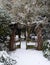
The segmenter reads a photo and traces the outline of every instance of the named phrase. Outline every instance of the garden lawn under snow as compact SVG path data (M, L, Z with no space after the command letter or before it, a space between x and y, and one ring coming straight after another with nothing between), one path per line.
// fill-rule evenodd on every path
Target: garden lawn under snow
M38 51L33 49L26 49L25 47L25 43L23 41L21 44L22 46L22 43L24 47L21 46L21 48L22 49L17 49L14 51L9 53L10 56L14 59L16 59L17 63L16 65L50 65L50 61L46 58L43 56L43 52L42 51Z

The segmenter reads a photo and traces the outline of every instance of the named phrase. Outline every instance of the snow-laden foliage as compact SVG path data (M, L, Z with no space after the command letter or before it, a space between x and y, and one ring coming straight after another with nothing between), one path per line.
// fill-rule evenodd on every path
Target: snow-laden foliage
M5 32L9 33L7 32L9 24L11 22L11 18L8 13L7 11L6 13L6 10L0 8L0 35L3 35L3 33L6 34Z
M15 65L17 63L16 60L12 59L8 54L6 51L0 51L1 55L0 53L0 63L3 63L3 65Z
M4 43L7 43L5 42L7 38L6 38L8 34L9 36L11 33L11 29L10 31L9 25L11 22L11 18L7 11L5 9L1 8L0 9L0 43L1 49ZM3 44L1 45L2 42Z
M9 10L13 9L12 8L12 4L11 0L2 0L3 6L5 8Z
M44 41L43 46L43 52L44 56L50 60L50 42L46 41Z
M12 14L13 14L14 17L12 18L17 22L21 22L19 23L25 22L23 23L27 22L31 22L31 23L35 21L37 16L42 16L43 14L43 16L47 14L48 12L48 8L46 2L47 4L47 0L34 0L36 1L30 0L26 1L20 0L14 0L16 1L10 0L12 1L8 0L4 0L3 3L3 7ZM24 2L25 2L25 3L24 4Z

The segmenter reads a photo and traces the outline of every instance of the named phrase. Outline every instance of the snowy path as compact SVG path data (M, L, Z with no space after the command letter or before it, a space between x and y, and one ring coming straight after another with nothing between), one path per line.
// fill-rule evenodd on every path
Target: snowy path
M16 58L17 64L15 65L50 65L50 61L47 60L49 59L44 58L42 51L38 51L33 49L32 50L30 49L26 50L25 48L26 46L24 42L20 45L24 44L23 45L22 47L21 45L21 49L17 49L14 51L10 53L10 57L11 55L15 60Z
M21 49L26 49L26 43L27 42L23 41L21 43Z

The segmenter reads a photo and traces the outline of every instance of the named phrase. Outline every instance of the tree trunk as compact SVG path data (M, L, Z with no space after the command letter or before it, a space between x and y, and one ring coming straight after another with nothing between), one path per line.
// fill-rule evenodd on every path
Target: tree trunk
M30 39L30 28L29 25L27 30L28 36L27 40L29 43Z
M37 48L38 50L42 50L43 42L42 35L42 31L41 28L37 34L37 40L38 44Z
M14 28L10 37L9 49L10 51L14 50L15 42L15 30Z

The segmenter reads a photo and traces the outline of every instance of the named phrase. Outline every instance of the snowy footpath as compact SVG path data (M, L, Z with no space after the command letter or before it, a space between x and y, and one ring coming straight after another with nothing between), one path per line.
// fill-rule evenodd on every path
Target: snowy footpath
M47 60L49 59L46 59L43 55L42 51L32 50L28 50L18 49L10 53L10 56L12 56L12 58L16 59L17 63L16 65L50 65L50 61Z
M17 63L16 65L50 65L50 61L43 56L43 52L42 51L38 51L33 49L25 49L24 47L20 49L16 49L15 51L9 53L10 56L14 59L16 59ZM22 44L25 45L25 43ZM22 47L22 46L21 45L21 47Z

